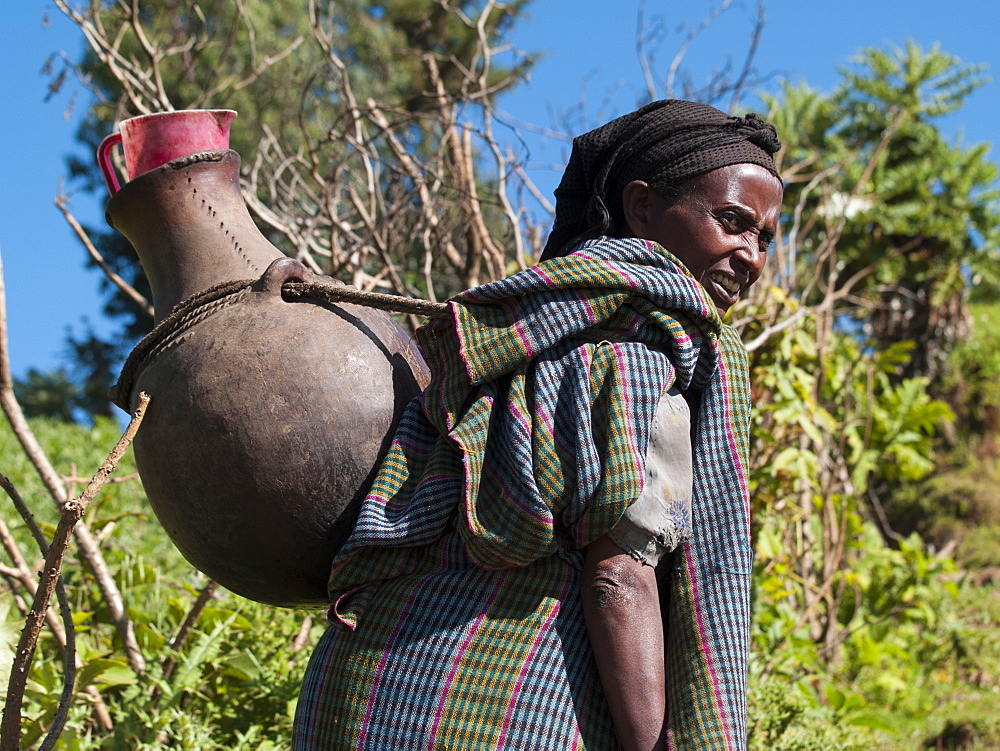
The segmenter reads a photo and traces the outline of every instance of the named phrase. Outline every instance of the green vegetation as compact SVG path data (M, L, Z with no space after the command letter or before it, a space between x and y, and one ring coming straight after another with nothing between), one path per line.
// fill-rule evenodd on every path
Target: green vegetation
M947 748L989 748L1000 741L1000 721L995 720L1000 647L994 635L1000 616L1000 588L979 586L948 557L930 553L915 534L893 548L886 546L877 528L855 509L844 522L851 567L839 569L828 596L838 596L836 617L824 635L808 612L826 607L810 600L810 588L802 586L802 560L795 554L823 535L819 516L769 501L757 514L759 521L751 693L751 747L760 749L913 748L938 737L975 739L979 746L943 745ZM76 684L77 697L60 748L214 748L265 749L286 747L295 700L308 656L323 627L322 614L275 609L220 592L201 613L193 631L177 650L169 646L206 581L177 554L152 518L135 478L106 487L86 518L93 530L105 530L104 554L125 596L148 667L143 677L131 672L91 574L74 559L65 569L83 665ZM101 419L91 428L42 420L32 423L43 447L57 464L87 475L117 438L118 425ZM33 668L25 705L25 743L36 740L51 719L60 692L62 668L57 642L46 631ZM5 456L6 472L32 505L48 534L57 515L7 427L0 428L0 455ZM7 670L23 616L9 597L4 597L0 644ZM110 733L98 729L87 687L99 690L115 727ZM792 479L796 462L790 460L774 472L756 477L758 497L775 478ZM135 470L128 454L117 474L125 479ZM30 550L23 528L13 529L24 550ZM813 565L822 565L822 550L812 549ZM793 541L785 544L782 534L794 529Z
M83 661L75 685L77 699L60 742L62 748L153 749L168 746L196 749L262 749L287 747L296 698L312 647L326 622L322 614L272 608L220 591L202 611L183 645L171 645L206 582L176 551L152 517L128 454L116 473L127 480L109 486L91 506L86 521L93 530L104 530L104 556L126 598L138 642L148 661L146 674L138 676L130 669L92 574L75 559L63 568L74 615L78 652ZM119 437L119 427L111 420L100 420L92 427L37 420L32 426L44 450L56 465L89 476ZM50 724L62 689L62 665L59 643L45 630L32 669L24 709L24 747L36 743ZM41 527L51 536L57 513L6 424L0 430L0 456L4 456L4 471L36 512ZM0 649L5 683L24 616L9 595L0 598ZM89 687L96 688L107 707L114 730L99 730ZM26 554L31 548L27 531L11 522L12 531Z
M995 267L998 249L997 167L985 158L987 147L945 143L935 124L940 115L955 111L983 80L982 72L940 51L909 45L899 49L862 51L831 95L789 85L769 101L786 143L786 237L771 265L775 285L744 318L753 358L756 413L752 500L757 534L757 604L754 636L752 742L756 748L993 748L1000 740L997 627L1000 598L988 566L995 565L998 500L997 344ZM760 342L754 339L769 328L779 329Z
M755 384L761 394L756 421L756 453L752 490L757 542L755 612L753 638L751 736L753 748L820 749L869 747L907 750L942 737L945 748L966 748L946 740L958 731L988 748L1000 739L996 669L1000 647L995 638L1000 589L981 586L973 572L961 570L948 552L934 553L916 532L902 538L895 530L894 506L877 513L881 487L910 488L915 497L942 479L935 472L934 436L938 424L952 415L948 406L928 395L926 378L893 379L909 348L902 345L883 351L864 351L855 337L839 333L821 358L812 327L806 326L773 339L757 355ZM958 513L949 517L960 528L973 520Z

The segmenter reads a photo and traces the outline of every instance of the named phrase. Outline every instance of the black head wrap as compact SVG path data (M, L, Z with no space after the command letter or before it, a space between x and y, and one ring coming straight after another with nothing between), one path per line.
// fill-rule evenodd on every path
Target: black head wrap
M618 234L621 229L621 194L631 180L644 180L656 191L666 195L676 194L680 185L686 180L729 165L745 163L758 164L778 177L772 156L781 146L774 126L752 113L742 117L730 116L709 105L681 100L664 100L654 102L574 139L569 163L557 190L554 226L541 257L545 259L565 254L580 241L602 235Z

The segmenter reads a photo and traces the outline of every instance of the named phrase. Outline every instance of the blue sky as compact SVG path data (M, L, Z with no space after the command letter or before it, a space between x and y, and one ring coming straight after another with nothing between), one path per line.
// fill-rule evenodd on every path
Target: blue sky
M68 326L80 333L85 319L101 333L115 328L102 319L98 272L84 270L85 253L52 203L66 177L65 156L78 150L72 138L85 104L85 91L71 83L46 103L47 79L39 73L50 54L62 51L76 59L83 48L83 37L49 0L18 0L8 3L0 17L4 104L0 109L0 138L5 145L0 193L0 243L6 292L12 367L17 377L32 369L59 367ZM830 90L838 79L837 68L848 63L860 47L901 45L908 37L927 47L935 43L967 63L986 63L994 77L1000 77L1000 8L994 0L838 0L767 0L767 21L757 62L758 70ZM583 102L587 127L633 109L646 90L634 46L640 0L536 0L513 36L517 48L542 55L528 82L500 101L504 110L517 120L543 126L551 124L553 115L571 112ZM697 76L725 62L722 52L742 53L750 30L755 0L736 0L731 9L693 44L688 59ZM1000 136L1000 83L994 82L974 93L967 107L944 123L944 132L955 138L961 131L965 143L996 142ZM656 64L662 72L683 36L680 24L695 25L710 7L709 1L645 0L646 19L664 19ZM567 148L563 142L538 138L532 152L533 175L546 194L555 187ZM104 221L98 197L78 194L71 199L72 210L83 223L100 226ZM996 147L990 158L1000 160Z

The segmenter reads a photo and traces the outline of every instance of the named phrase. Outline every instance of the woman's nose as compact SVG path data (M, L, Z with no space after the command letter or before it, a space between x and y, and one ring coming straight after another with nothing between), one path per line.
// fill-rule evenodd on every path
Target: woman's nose
M767 251L761 248L758 237L754 234L748 234L736 253L736 257L745 267L751 283L757 279L762 272L767 260Z

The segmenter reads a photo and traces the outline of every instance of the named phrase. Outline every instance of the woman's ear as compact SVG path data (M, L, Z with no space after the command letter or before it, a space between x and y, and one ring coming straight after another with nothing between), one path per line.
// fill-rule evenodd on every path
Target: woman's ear
M646 236L649 223L649 213L651 190L646 182L639 180L634 180L624 187L622 195L622 210L628 236L641 238Z

